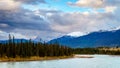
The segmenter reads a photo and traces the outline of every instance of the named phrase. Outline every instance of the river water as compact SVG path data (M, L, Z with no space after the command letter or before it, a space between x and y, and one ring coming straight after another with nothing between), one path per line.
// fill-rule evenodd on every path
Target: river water
M0 68L120 68L120 56L116 56L102 55L91 55L95 57L93 58L75 58L63 59L53 60L35 61L21 62L0 62Z

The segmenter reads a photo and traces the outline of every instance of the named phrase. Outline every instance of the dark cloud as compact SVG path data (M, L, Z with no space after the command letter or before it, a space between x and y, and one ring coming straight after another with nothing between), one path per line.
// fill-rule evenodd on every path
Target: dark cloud
M16 1L28 4L35 4L42 3L46 3L45 0L13 0Z
M115 24L117 24L119 27L120 15L118 14L117 14L119 10L117 12L113 13L101 13L93 14L87 13L89 14L77 12L69 13L65 13L60 11L54 10L42 10L30 11L22 9L18 10L20 11L3 11L5 10L0 11L0 30L4 31L5 32L12 32L19 33L23 35L31 37L32 36L38 36L38 38L43 38L45 40L49 40L59 36L61 36L71 32L79 31L85 33L83 32L88 32L95 31L103 29L107 29L107 30L116 26Z
M34 11L32 11L26 10L20 7L22 3L23 4L32 4L36 5L38 3L45 3L45 0L11 0L3 0L4 2L3 6L1 7L0 8L0 31L3 31L0 33L0 37L3 38L7 37L6 36L5 34L7 33L7 35L12 32L17 36L25 37L29 38L33 37L38 36L38 38L43 38L45 40L49 40L59 36L65 35L65 34L77 31L84 32L82 33L87 32L96 31L98 30L105 29L109 30L112 27L116 27L120 25L119 20L120 22L120 16L119 12L120 10L114 11L110 11L114 9L111 8L114 8L114 4L111 4L111 2L107 3L107 6L111 6L106 9L107 12L99 13L100 12L94 13L94 9L92 12L64 12L57 10L52 10L42 9ZM2 7L4 6L9 3L8 7ZM88 1L86 0L86 2L90 2ZM117 2L114 3L118 4ZM91 5L91 4L92 3L88 4ZM10 5L13 4L15 5ZM94 6L93 4L92 7ZM12 7L15 6L17 7ZM97 5L96 3L95 5Z
M45 19L39 16L34 14L32 11L22 10L15 12L11 11L13 12L9 11L6 11L2 10L4 11L0 11L0 22L1 25L0 25L0 26L5 25L6 23L7 26L6 27L1 27L0 28L1 30L5 30L8 31L13 30L17 28L18 29L25 29L38 30L42 30L40 31L45 30L50 30L49 23L45 20L43 20ZM3 24L3 22L4 24L4 25L3 25Z

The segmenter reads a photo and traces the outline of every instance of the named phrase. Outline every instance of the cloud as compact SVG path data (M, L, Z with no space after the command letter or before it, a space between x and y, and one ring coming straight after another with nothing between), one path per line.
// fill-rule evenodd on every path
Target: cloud
M16 1L28 4L36 4L41 3L45 3L45 0L13 0Z
M8 10L15 11L19 9L20 9L23 4L30 4L35 5L41 3L47 3L43 0L0 0L0 10Z
M84 32L88 32L102 30L107 30L113 28L115 28L113 27L117 25L114 25L119 23L119 19L116 19L120 17L119 15L117 18L116 14L108 13L103 13L91 14L87 14L87 15L83 13L78 12L74 12L72 13L54 13L49 16L48 14L48 19L51 23L52 21L51 26L51 27L54 31L62 33L68 33L78 31Z
M56 12L58 11L53 11L49 10L51 11L39 10L41 11L38 15L37 12L30 11L23 9L19 9L18 11L2 10L0 12L0 30L3 32L0 34L1 38L6 39L7 39L7 37L9 33L15 35L16 38L19 38L19 34L20 35L22 35L20 38L23 37L21 38L25 37L23 38L28 38L28 37L33 39L34 38L37 36L40 36L44 38L42 39L45 39L46 40L48 36L47 35L49 32L50 36L52 32L53 31L50 26L50 24L47 20L47 19L44 14L46 14L50 12ZM45 33L43 32L47 32L46 35L47 36L43 36L45 37L41 36ZM2 36L3 35L5 36Z
M10 33L6 32L0 30L0 40L4 40L8 39L9 34L11 34L11 36L13 36L18 39L24 39L22 38L27 39L31 39L29 38L33 39L36 37L33 36L31 37L27 35L22 35L21 33L9 32Z
M3 30L5 30L10 31L17 28L21 29L25 29L38 30L50 30L49 25L50 24L46 22L48 21L44 20L45 19L41 17L36 15L31 11L23 10L15 12L11 11L13 12L7 11L0 11L0 27L1 25L0 29ZM46 27L48 28L45 28Z
M108 6L106 7L105 8L105 12L109 13L110 12L114 13L113 12L118 8L114 6Z
M36 5L40 3L46 3L45 0L0 0L0 31L2 31L2 33L0 35L2 39L7 38L4 36L8 36L6 34L12 33L13 34L18 37L18 36L22 37L19 35L23 35L21 36L25 38L27 37L31 38L35 37L34 38L38 35L39 35L41 31L51 31L51 27L50 29L49 24L47 21L44 16L40 15L39 16L34 13L34 12L27 10L20 6L24 5L22 4L32 5Z
M72 6L84 7L88 7L91 8L89 7L94 8L103 8L109 6L113 6L120 5L120 3L119 5L120 1L118 0L79 0L74 3L70 2L67 3Z
M12 32L13 33L21 34L25 36L27 36L31 38L35 38L37 35L39 39L40 38L41 38L45 40L49 40L57 37L65 35L72 32L80 32L85 33L94 31L103 30L107 30L111 29L120 25L119 23L120 19L120 15L116 14L120 11L119 10L114 13L91 13L85 12L87 13L77 12L71 12L67 13L55 10L42 10L43 9L39 10L32 11L24 10L20 10L16 12L4 11L0 12L1 19L0 20L0 30L1 30L8 33Z
M49 31L41 31L39 35L39 37L43 38L44 39L48 39L46 40L50 39L60 36L65 35L72 32L80 32L85 33L101 30L110 30L114 28L119 26L120 25L119 20L120 22L120 15L117 14L119 10L115 11L115 13L111 13L112 11L112 9L107 9L105 13L93 13L85 12L87 13L81 12L70 12L68 13L67 11L67 13L59 11L51 10L53 11L49 10L40 10L34 11L37 15L41 15L44 16L49 23L50 28L52 31L53 32ZM111 8L113 7L109 7L107 8Z
M18 8L18 6L19 8L21 3L20 2L16 2L12 0L0 0L0 10L14 10Z
M102 7L104 2L102 1L104 0L78 0L76 3L68 2L69 5L74 5L72 6L76 5L74 6L85 7L96 7L94 8Z
M68 2L68 5L73 6L80 7L78 8L90 9L91 10L90 13L102 13L100 12L105 13L115 13L115 11L119 9L120 5L120 1L118 0L78 0L74 3L72 2ZM84 12L82 13L86 13L87 12L88 15L88 12L86 11ZM102 11L101 12L101 10L102 10Z
M3 29L4 28L8 27L8 24L2 23L0 23L0 25Z
M3 5L1 6L0 7L0 37L4 39L7 38L8 34L11 33L17 37L18 39L20 35L20 38L33 38L37 37L38 39L41 38L44 40L48 40L61 36L65 35L72 32L80 32L84 33L89 32L101 30L109 30L120 25L119 20L120 22L120 17L119 10L120 12L119 4L120 3L115 0L113 1L111 0L79 0L75 3L72 3L70 4L75 6L82 7L88 7L92 8L91 11L91 12L86 11L84 12L64 12L57 10L51 10L43 9L32 11L24 9L20 6L23 4L29 4L34 5L38 3L44 3L44 0L37 0L33 2L33 0L0 0L0 5ZM96 8L103 8L104 10L104 12L98 12L97 13ZM84 2L82 3L81 1L82 1ZM93 3L95 4L90 4ZM5 6L4 8L2 7ZM102 3L99 3L100 2ZM6 6L7 5L9 6Z

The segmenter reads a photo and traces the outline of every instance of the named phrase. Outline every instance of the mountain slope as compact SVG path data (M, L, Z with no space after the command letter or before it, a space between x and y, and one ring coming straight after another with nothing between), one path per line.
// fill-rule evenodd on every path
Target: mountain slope
M119 45L120 45L120 30L115 30L111 31L106 31L102 32L104 31L94 32L90 33L90 34L78 37L75 37L65 36L55 39L54 39L48 42L51 43L56 43L56 42L62 45L65 45L76 48L77 47L83 47L81 48L88 47L99 47L104 46L113 47Z
M14 40L15 43L20 43L21 41L22 40L22 42L26 42L30 40L22 39L15 39ZM10 41L8 40L0 40L0 43L8 43Z

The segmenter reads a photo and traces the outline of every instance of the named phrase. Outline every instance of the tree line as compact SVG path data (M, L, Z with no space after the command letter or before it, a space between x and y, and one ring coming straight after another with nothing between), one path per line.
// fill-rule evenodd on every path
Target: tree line
M14 58L18 57L25 58L35 56L44 57L51 56L49 57L60 56L70 56L74 54L103 54L116 55L120 55L120 49L116 50L108 50L110 49L105 47L99 48L72 48L60 45L56 43L52 44L43 43L39 42L33 42L31 39L27 41L23 41L21 38L20 42L15 42L15 37L13 36L12 38L11 35L9 35L9 37L8 42L4 43L0 43L0 57Z
M14 35L12 38L11 35L9 35L9 39L8 42L4 43L0 43L0 57L14 58L18 57L27 58L25 57L37 56L42 57L49 56L53 57L54 56L69 56L73 54L73 52L71 48L64 46L62 46L58 44L50 44L38 42L37 43L32 41L30 38L30 40L25 42L21 39L21 41L19 42L15 42L15 40Z
M114 55L120 55L120 48L112 48L115 50L111 50L111 47L98 47L96 48L77 48L73 49L73 53L76 54L101 54Z

